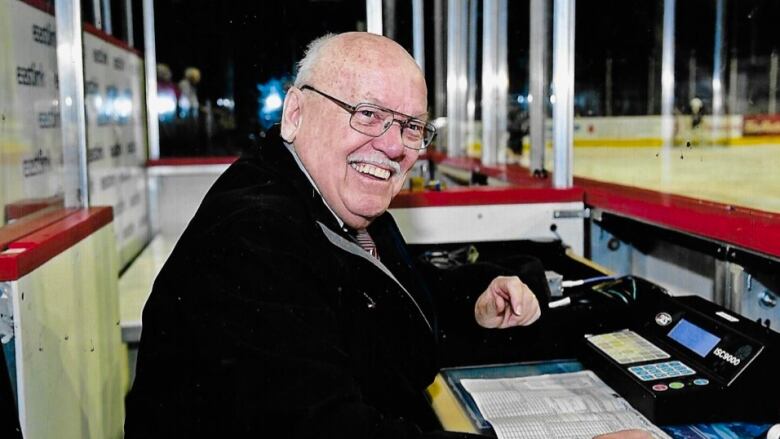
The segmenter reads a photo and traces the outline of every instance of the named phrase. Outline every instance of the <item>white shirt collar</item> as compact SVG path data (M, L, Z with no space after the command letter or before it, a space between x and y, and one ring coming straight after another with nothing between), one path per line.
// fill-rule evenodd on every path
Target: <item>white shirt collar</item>
M333 210L328 204L320 191L318 187L310 175L301 161L295 149L293 144L283 141L284 145L292 155L295 161L301 170L310 182L314 188L320 195L322 199L324 204L333 215L336 219L338 223L340 228L344 229L344 223Z

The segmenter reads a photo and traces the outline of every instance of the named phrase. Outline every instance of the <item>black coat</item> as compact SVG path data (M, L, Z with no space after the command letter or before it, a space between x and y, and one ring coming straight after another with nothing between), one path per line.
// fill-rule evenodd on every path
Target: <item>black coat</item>
M399 438L442 435L423 392L436 374L434 329L435 325L431 299L412 268L402 238L391 216L385 213L368 227L387 272L359 247L349 231L342 229L274 132L254 157L242 158L230 167L211 188L156 280L143 314L143 327L134 386L127 399L126 438L165 437Z

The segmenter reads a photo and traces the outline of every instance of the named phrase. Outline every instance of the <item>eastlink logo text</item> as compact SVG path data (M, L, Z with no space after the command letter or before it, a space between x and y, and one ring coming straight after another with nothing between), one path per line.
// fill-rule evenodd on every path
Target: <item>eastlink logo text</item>
M32 32L34 41L48 46L54 46L56 42L56 33L52 27L51 23L47 23L46 26L41 26L34 24L32 26Z
M98 49L94 49L93 52L93 59L95 63L102 64L107 64L108 62L108 54L104 51Z
M43 71L39 69L35 63L31 63L30 67L17 66L17 83L21 85L40 87L45 86L45 75Z
M124 59L117 57L116 56L113 60L113 66L115 70L124 71L125 69L125 63Z
M38 124L39 128L44 129L50 128L54 128L59 127L60 113L56 111L46 111L38 113Z
M39 149L35 155L31 158L23 160L22 164L24 177L30 177L44 173L51 167L51 160L48 155L44 151Z

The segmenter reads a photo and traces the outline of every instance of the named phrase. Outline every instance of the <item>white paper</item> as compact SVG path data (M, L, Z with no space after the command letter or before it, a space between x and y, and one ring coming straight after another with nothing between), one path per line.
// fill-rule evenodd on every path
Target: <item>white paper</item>
M665 439L670 437L653 424L604 383L591 371L499 379L462 379L461 383L475 401L482 415L493 427L499 439L512 439L591 438L595 435L628 429L644 429L656 437Z

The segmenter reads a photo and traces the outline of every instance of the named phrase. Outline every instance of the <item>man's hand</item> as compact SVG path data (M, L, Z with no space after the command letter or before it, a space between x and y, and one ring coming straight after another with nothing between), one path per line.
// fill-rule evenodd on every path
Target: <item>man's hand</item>
M622 430L617 432L600 435L594 437L593 439L653 439L653 436L648 432L644 430L639 430L633 429L631 430Z
M477 300L474 311L476 320L479 325L486 328L505 328L522 325L526 326L537 320L542 313L537 299L528 287L517 277L500 276L495 278Z

